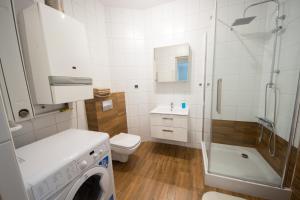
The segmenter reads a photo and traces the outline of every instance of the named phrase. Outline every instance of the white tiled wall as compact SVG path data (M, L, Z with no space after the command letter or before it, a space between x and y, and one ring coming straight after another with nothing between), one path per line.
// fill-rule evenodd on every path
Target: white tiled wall
M90 75L93 79L93 83L95 87L111 87L110 69L108 63L108 56L106 34L106 30L104 18L104 8L99 0L64 0L65 13L82 22L86 27L90 53L90 64L89 69ZM22 123L23 129L17 132L13 133L13 136L16 147L19 147L54 134L63 130L70 128L74 128L87 129L86 117L84 103L83 101L79 102L73 103L73 109L70 111L62 113L51 114L44 116L38 117L35 119ZM20 11L33 3L33 0L14 0L16 11L16 15L18 15Z
M64 0L66 14L71 15L85 24L87 29L90 53L90 73L96 87L111 87L113 91L125 91L129 132L140 135L146 140L150 140L149 111L159 104L169 104L173 101L177 106L183 101L187 102L190 108L189 129L189 140L187 144L177 143L200 148L202 124L203 84L203 78L204 56L203 39L206 32L208 32L209 47L212 47L212 33L213 27L210 18L213 14L214 0L177 0L147 9L135 10L131 9L104 7L99 0ZM213 111L214 117L221 119L228 119L246 121L252 121L260 109L258 105L258 100L262 93L259 89L261 82L268 80L264 74L268 68L262 67L268 64L270 57L270 34L268 34L267 7L262 6L249 10L248 14L257 16L254 22L246 26L236 27L233 32L221 23L217 21L216 66L216 79L222 77L223 81L223 108L221 116ZM282 71L278 79L278 83L282 89L280 95L279 112L283 113L278 120L278 129L283 130L287 128L285 118L290 115L290 109L286 110L286 105L291 105L291 100L296 91L291 87L297 79L294 70L298 70L299 62L297 55L299 44L297 34L299 30L299 13L296 9L299 5L299 0L287 0L284 9L288 16L285 22L286 30L281 38L282 42L279 65ZM157 47L177 44L190 43L192 51L192 75L189 83L155 83L153 75L153 49ZM78 115L75 111L76 105L71 112L48 115L23 123L24 129L14 134L15 146L20 146L53 134L69 127L86 128L86 120L83 102L78 102ZM253 0L218 0L218 18L230 25L234 20L242 15L243 8ZM33 0L15 0L17 11ZM209 54L208 74L212 73L211 63L213 56ZM209 131L209 120L205 120L206 127ZM211 85L206 87L209 94ZM209 113L209 105L207 105L206 113ZM209 83L212 76L207 76ZM283 133L282 137L287 138ZM138 84L138 88L133 87ZM210 102L209 98L205 101Z
M72 104L72 110L65 112L58 112L53 114L49 114L37 117L34 119L26 121L20 124L24 127L19 131L12 133L15 145L17 148L52 135L58 132L71 128L87 129L84 102L80 101L82 102L77 102Z
M106 29L104 19L105 15L103 6L99 0L64 0L65 13L73 17L81 22L85 25L87 31L89 50L90 48L90 75L93 79L93 83L95 87L100 87L102 88L111 86L110 77L110 69L108 63L108 49L106 37Z
M231 25L235 19L242 16L243 8L254 1L232 1L218 0L218 18L223 22L217 22L216 38L215 77L215 84L218 78L223 78L222 103L222 113L218 114L213 107L213 114L214 118L230 120L247 121L256 121L255 116L264 116L265 86L270 80L271 62L273 54L274 34L271 33L275 26L275 3L270 3L250 8L247 13L247 16L257 16L255 20L248 25L234 27L233 32L222 23ZM298 57L300 48L298 36L300 21L299 14L296 10L300 5L298 0L288 0L281 2L281 14L286 14L287 18L283 24L285 30L279 34L276 64L275 68L280 70L280 75L273 75L278 89L278 109L276 122L277 126L276 131L281 137L288 141L290 133L297 83L299 72L300 62ZM271 91L268 95L268 102L267 117L273 120L274 108L274 95ZM216 90L214 90L214 106L216 103Z
M153 8L142 10L123 9L106 7L106 14L107 34L109 42L109 51L112 85L114 91L126 91L126 98L129 132L143 136L144 141L150 139L149 111L159 104L169 104L173 101L178 107L182 101L188 102L190 109L189 130L189 140L187 144L179 143L177 144L191 146L200 148L200 143L202 135L202 98L203 88L198 84L203 82L203 60L204 56L203 47L203 37L208 28L213 10L214 2L209 0L177 0L172 2L153 7ZM153 49L156 47L179 44L190 43L192 52L192 64L191 68L192 74L191 80L187 83L155 83L153 75ZM134 84L138 84L139 88L134 88Z
M109 59L111 74L112 91L126 91L127 121L130 134L131 133L140 135L145 137L146 139L149 134L148 112L151 107L151 104L149 96L152 90L152 69L149 68L149 64L147 65L145 53L145 10L136 10L113 8L106 7L106 18L107 36L109 47ZM133 88L135 84L138 84L138 89Z
M185 1L179 0L150 9L150 15L148 18L148 26L146 27L148 47L148 54L149 58L153 59L153 48L163 46L184 43L189 43L191 48L192 56L190 81L187 83L172 83L168 84L164 83L154 83L152 99L154 105L163 104L169 105L172 101L179 107L181 102L187 102L190 108L189 125L189 130L188 143L184 145L200 148L200 143L202 139L203 109L203 97L204 59L205 55L204 44L204 38L206 33L210 34L210 26L212 26L212 22L211 18L213 14L214 5L214 1L204 0L193 0Z
M234 27L235 31L231 31L225 26L218 21L217 28L216 59L215 67L216 65L215 78L223 78L222 110L222 114L213 113L215 118L244 121L256 121L255 116L264 116L264 99L265 85L269 82L271 63L273 52L274 36L271 32L275 27L275 4L271 3L249 9L247 16L257 15L255 20L249 25L238 27ZM281 13L287 14L287 18L283 23L285 30L279 36L277 54L276 65L275 69L280 69L280 75L274 75L274 80L277 82L278 94L277 134L288 141L290 130L299 71L299 60L297 56L299 52L299 42L296 35L299 30L299 14L295 11L299 6L299 1L291 0L287 0L281 6ZM220 0L218 10L218 18L230 25L234 19L240 17L242 9L251 2L249 1L234 1L230 2ZM268 96L268 109L267 116L273 120L274 104L274 97L271 92Z
M298 36L300 29L300 15L297 11L300 6L300 2L296 0L286 0L281 6L280 14L284 14L288 17L283 22L284 31L279 34L278 43L278 51L275 68L280 70L280 73L274 75L274 80L278 89L278 102L277 106L278 110L277 114L276 127L278 135L288 141L289 139L294 107L295 99L297 88L297 84L300 68L300 61L299 57L300 49L300 40ZM264 51L264 58L263 62L265 67L262 73L260 104L259 114L262 115L264 108L264 86L269 81L272 52L273 44L275 35L273 33L272 37L267 40ZM270 31L275 28L274 23L275 14L273 5L268 6L266 29ZM272 92L268 98L270 106L268 109L268 116L271 117L274 112L273 106L274 104Z
M265 19L266 15L264 11L266 6L253 7L247 12L247 16L257 16L255 20L248 25L236 26L231 30L228 26L232 25L235 19L242 17L244 8L249 4L249 1L232 1L218 0L217 17L216 42L215 68L214 83L214 92L213 105L216 105L217 87L217 80L222 78L222 94L221 113L216 112L215 106L213 106L213 118L217 119L243 121L256 121L255 117L258 109L258 101L260 81L260 76L262 69L262 64L264 51L265 25Z

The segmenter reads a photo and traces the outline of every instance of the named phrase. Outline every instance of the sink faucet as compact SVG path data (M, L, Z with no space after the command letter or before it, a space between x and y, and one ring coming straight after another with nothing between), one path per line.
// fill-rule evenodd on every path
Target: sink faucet
M172 110L173 112L174 104L172 101L170 104L171 112Z

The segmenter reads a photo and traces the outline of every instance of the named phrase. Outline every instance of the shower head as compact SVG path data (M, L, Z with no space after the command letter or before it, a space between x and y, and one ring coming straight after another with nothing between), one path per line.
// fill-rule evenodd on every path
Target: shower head
M276 3L277 5L278 13L279 11L279 1L277 0L265 0L260 2L254 3L250 5L245 8L243 13L243 17L241 18L236 19L232 25L233 26L245 25L250 23L257 17L255 16L249 17L245 17L246 13L247 12L249 8L257 6L263 4L271 2Z
M235 26L246 25L252 22L256 17L257 16L254 16L250 17L245 17L236 19L233 23L232 26Z

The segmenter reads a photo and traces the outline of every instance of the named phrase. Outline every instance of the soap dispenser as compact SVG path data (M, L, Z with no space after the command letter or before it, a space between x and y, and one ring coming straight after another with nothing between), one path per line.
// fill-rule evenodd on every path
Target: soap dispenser
M187 105L185 101L182 101L181 103L181 107L182 109L186 109Z

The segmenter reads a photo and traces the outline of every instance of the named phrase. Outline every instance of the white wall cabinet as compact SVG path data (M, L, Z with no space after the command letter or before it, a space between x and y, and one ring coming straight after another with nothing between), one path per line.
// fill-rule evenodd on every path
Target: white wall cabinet
M21 121L29 119L33 117L31 104L24 72L23 63L22 64L21 54L18 42L17 34L10 0L1 0L0 9L0 64L0 80L1 90L4 97L5 105L9 120L14 121Z
M188 132L188 117L186 116L178 115L174 115L166 114L168 115L162 114L156 114L152 113L151 116L151 136L155 138L162 139L177 141L183 142L187 142L188 136L187 138Z
M30 81L30 88L33 94L34 104L57 104L93 98L92 81L89 77L89 52L85 28L83 24L59 11L52 8L41 3L36 3L23 11L21 27L22 42L26 64Z

